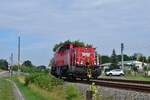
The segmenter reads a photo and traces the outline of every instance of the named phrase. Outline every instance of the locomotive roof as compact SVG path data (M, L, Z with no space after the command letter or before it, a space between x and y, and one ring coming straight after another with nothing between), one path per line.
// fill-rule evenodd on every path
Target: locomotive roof
M66 46L61 46L55 51L57 52L61 51L65 51L69 49L70 49L70 45L64 45ZM82 47L73 45L73 48L91 48L93 47ZM94 49L95 48L93 48L93 49Z

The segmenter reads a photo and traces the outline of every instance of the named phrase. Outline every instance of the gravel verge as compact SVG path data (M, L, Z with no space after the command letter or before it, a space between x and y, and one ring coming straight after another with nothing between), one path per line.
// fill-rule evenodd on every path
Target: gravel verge
M105 87L99 86L97 86L98 94L101 98L101 100L150 100L150 93L146 93L135 91L124 90L112 88ZM89 89L89 85L82 84L78 83L75 83L65 82L65 85L68 85L73 84L79 91L85 95L86 95L86 91Z

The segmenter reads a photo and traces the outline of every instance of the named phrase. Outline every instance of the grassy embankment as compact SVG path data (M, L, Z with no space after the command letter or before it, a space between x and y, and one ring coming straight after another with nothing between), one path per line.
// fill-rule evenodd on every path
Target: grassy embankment
M13 95L13 91L12 84L8 81L4 79L0 79L0 100L15 100L15 97Z
M52 87L52 90L51 87L49 91L49 88L48 90L46 86L45 88L43 83L41 84L43 84L42 87L38 85L40 83L36 84L38 83L34 84L36 83L31 83L27 85L25 85L26 81L25 83L26 80L24 76L18 76L20 77L16 77L14 78L17 85L21 92L25 98L25 100L84 100L83 96L81 96L81 94L76 90L74 86L69 86L66 88L63 87L63 85L59 85ZM46 81L46 80L42 80L39 82L41 82L44 81L42 82ZM40 81L37 81L38 79L35 80L38 82Z
M144 74L139 73L138 72L135 76L134 73L128 72L124 75L126 76L120 76L122 77L118 76L113 77L115 76L105 76L105 75L98 77L100 78L104 78L108 79L115 78L120 78L118 77L125 79L123 78L130 80L137 80L146 81L150 81L150 76L145 77Z
M127 78L125 79L133 80L137 80L146 81L150 81L150 77L145 77L145 76L141 74L137 74L136 76L134 75L128 75L124 76Z
M0 73L1 72L4 70L0 69Z

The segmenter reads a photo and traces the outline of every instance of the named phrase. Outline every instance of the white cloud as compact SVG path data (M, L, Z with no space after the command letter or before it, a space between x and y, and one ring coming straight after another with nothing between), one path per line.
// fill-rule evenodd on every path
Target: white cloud
M145 44L149 42L149 38L148 38L150 30L150 16L149 12L150 6L149 7L150 1L148 0L90 0L10 0L0 0L0 29L4 28L14 30L14 34L16 35L15 31L16 32L21 32L25 38L25 47L23 47L26 52L29 58L30 55L33 60L35 58L35 54L33 55L28 51L34 52L34 49L41 49L34 53L40 53L40 50L46 49L47 54L53 51L49 51L49 47L51 49L55 43L66 40L66 39L70 39L74 40L79 39L95 45L98 49L100 53L106 53L104 54L110 53L112 48L119 48L122 41L128 44L128 48L136 48L136 50L129 50L126 52L133 52L137 50L146 51L141 48L148 47L144 49L149 50L149 47ZM31 38L33 37L37 37L32 40L36 39L38 41L32 41ZM28 43L28 39L34 43ZM139 41L138 45L135 45L138 43L135 41ZM148 50L146 54L149 54ZM48 60L48 56L47 57Z

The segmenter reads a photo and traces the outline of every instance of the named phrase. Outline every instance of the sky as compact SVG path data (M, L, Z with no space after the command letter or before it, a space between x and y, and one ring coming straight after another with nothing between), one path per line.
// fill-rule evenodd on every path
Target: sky
M104 55L111 55L113 49L115 49L117 54L120 54L120 44L124 43L125 46L124 53L131 55L134 53L139 52L146 56L150 56L150 5L150 0L0 0L0 58L6 59L9 61L10 54L13 53L14 55L14 63L16 63L17 55L17 40L19 33L21 37L21 61L31 60L33 64L38 65L48 65L49 61L53 56L53 52L52 49L56 43L67 40L79 40L92 45L97 48L98 53Z

